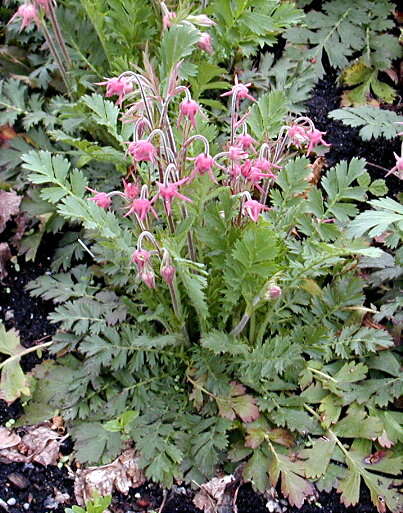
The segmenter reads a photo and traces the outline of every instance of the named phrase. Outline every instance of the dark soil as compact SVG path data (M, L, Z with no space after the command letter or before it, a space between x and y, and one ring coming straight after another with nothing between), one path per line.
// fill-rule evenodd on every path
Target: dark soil
M69 475L67 469L50 466L46 468L35 464L28 464L18 463L4 464L0 463L0 497L7 505L9 513L43 513L47 512L64 513L65 508L74 503L73 479ZM127 496L120 493L115 493L110 510L114 513L126 513L154 511L160 508L164 496L161 488L157 485L149 483L135 489L131 489ZM340 503L339 494L322 492L315 503L307 503L299 510L294 507L288 507L285 511L289 513L376 513L376 509L370 502L368 490L364 489L361 495L360 504L352 508L347 508ZM174 486L166 495L163 513L202 513L199 509L195 507L192 501L194 492L187 488L180 486ZM263 496L254 492L250 484L240 487L237 499L238 513L267 513L266 500ZM58 504L56 499L60 498L60 494L67 494L71 498L64 504ZM23 489L11 482L15 480L15 474L24 485ZM0 504L0 511L5 511Z
M7 329L15 328L19 333L21 344L27 348L47 340L47 336L54 334L56 327L47 320L47 316L54 308L53 303L34 298L24 289L28 282L44 274L50 266L52 253L47 249L54 246L51 240L45 240L40 249L35 262L26 262L24 258L18 258L17 265L10 261L7 265L7 275L0 284L0 321L4 323ZM9 406L0 399L0 426L10 419L15 419L22 414L22 408L19 400ZM33 352L21 357L21 365L24 371L28 372L42 360Z
M44 467L36 464L14 463L10 463L6 464L0 463L0 497L7 505L9 513L44 513L47 511L57 513L64 513L66 505L60 504L55 500L62 494L68 494L74 504L73 479L68 476L67 468L59 468L55 466ZM19 480L19 485L17 486L10 481L15 481L15 475ZM0 511L8 511L3 508L0 504Z
M325 140L332 145L326 155L327 164L330 168L342 160L350 161L353 157L364 158L368 161L367 169L373 179L385 178L386 172L372 165L374 164L390 170L395 164L394 152L400 155L400 149L401 143L399 139L387 140L383 138L367 141L363 141L358 134L360 129L346 126L340 121L328 118L329 112L340 107L340 103L342 90L338 87L335 73L329 72L315 87L311 98L307 103L308 110L307 114L312 120L318 129L326 132ZM392 196L401 191L400 179L390 174L386 179L389 190L389 195Z

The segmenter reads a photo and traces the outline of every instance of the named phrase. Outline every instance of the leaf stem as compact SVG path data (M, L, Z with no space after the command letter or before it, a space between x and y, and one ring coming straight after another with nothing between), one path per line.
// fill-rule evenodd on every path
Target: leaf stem
M53 340L49 342L43 343L26 349L20 353L11 356L4 361L4 362L0 363L0 370L7 364L28 354L37 350L43 349L53 344Z

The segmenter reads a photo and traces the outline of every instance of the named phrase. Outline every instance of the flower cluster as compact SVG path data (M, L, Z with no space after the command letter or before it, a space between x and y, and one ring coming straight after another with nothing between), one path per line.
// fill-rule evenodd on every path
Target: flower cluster
M247 115L240 113L241 101L255 101L250 91L251 84L241 84L236 77L232 89L221 96L231 96L231 128L229 140L221 152L211 155L209 140L197 133L190 133L196 129L198 116L202 115L202 108L191 96L189 89L172 81L164 99L146 77L127 71L118 77L99 83L106 86L106 97L117 96L117 102L120 106L127 99L129 116L123 120L134 123L133 140L127 142L127 153L132 159L131 171L134 180L123 180L123 191L101 192L89 189L94 195L89 199L102 208L111 208L113 196L119 196L126 204L125 217L133 216L141 232L154 247L152 252L142 247L143 236L132 256L132 262L136 265L139 277L149 288L154 288L156 283L153 262L156 255L162 262L160 272L161 277L170 288L174 285L175 269L168 251L160 249L156 238L152 235L154 223L165 225L173 234L178 223L187 217L189 209L194 202L191 191L202 177L207 176L212 186L227 186L239 207L239 214L233 223L257 222L263 213L269 213L270 207L266 204L269 188L274 184L286 155L287 149L292 146L302 150L304 146L308 156L319 145L330 146L323 138L325 134L317 130L309 118L301 117L296 119L292 125L283 127L277 139L260 145L247 130ZM177 126L183 136L179 149L173 134L168 108L170 101L183 94L185 99L178 101L179 107ZM192 157L188 155L197 142L203 144L204 149ZM189 248L189 257L195 258L194 249ZM144 183L145 175L150 178ZM141 185L140 175L144 179Z

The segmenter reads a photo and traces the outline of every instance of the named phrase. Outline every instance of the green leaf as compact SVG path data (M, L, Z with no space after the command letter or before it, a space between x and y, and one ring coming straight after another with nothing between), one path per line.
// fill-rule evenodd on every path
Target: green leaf
M0 323L0 353L9 356L9 358L0 363L1 374L0 385L0 398L9 403L11 403L22 395L30 396L30 381L21 368L19 355L26 349L20 343L20 339L17 332L13 329L7 331L2 323Z
M201 342L202 347L208 349L217 355L220 354L229 354L234 355L241 354L246 355L249 350L247 345L239 342L239 340L235 337L219 331L214 331L207 334L202 337Z
M76 458L82 463L87 463L100 465L106 463L108 463L118 455L121 448L121 441L119 433L106 431L101 423L93 422L87 422L79 424L72 428L72 435L75 441Z
M371 106L361 106L359 107L347 107L334 110L329 113L330 118L342 121L345 125L353 127L361 127L359 134L363 140L369 140L373 138L378 138L383 137L389 140L395 138L401 129L398 123L403 121L403 116L399 116L395 112L378 108Z
M162 79L166 79L176 64L185 57L191 54L200 38L200 33L192 24L174 24L169 30L165 31L161 42L160 53L161 57L160 74Z
M325 475L335 448L335 439L329 439L316 439L311 449L306 449L301 452L301 456L304 460L305 472L306 477L315 479Z
M105 126L109 133L118 140L121 141L121 136L118 134L117 127L119 112L119 108L112 102L104 98L99 94L94 94L90 95L84 95L81 100L92 112L92 117L95 122L101 126Z
M276 90L278 91L272 91L261 96L258 102L254 103L247 118L247 123L256 137L260 140L270 137L271 138L276 136L284 122L287 112L287 100L285 92Z

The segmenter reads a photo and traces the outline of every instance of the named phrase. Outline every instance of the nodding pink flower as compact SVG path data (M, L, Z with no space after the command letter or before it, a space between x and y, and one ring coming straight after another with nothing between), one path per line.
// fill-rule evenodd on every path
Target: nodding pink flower
M175 197L184 201L188 202L192 202L191 199L179 193L178 189L180 185L182 185L188 181L188 177L182 179L175 182L168 183L164 183L156 182L158 188L158 192L152 200L153 204L160 196L164 202L168 216L171 212L171 206L172 202Z
M137 268L139 272L143 271L146 265L150 265L150 261L152 254L152 253L146 250L138 249L136 249L133 253L131 257L131 261L136 264Z
M137 215L140 221L144 221L150 211L154 216L154 217L158 218L157 212L155 210L152 205L152 203L149 199L145 198L137 198L133 200L133 201L128 211L124 217L126 217L134 213Z
M403 178L402 174L403 172L403 155L400 156L398 155L394 152L394 156L396 160L396 162L395 166L390 169L386 175L387 176L391 175L389 174L398 173L396 174L400 177L398 178Z
M249 155L241 148L237 146L230 146L230 147L228 151L228 157L231 161L235 162L239 162L240 160L248 158Z
M255 200L250 200L244 201L243 208L244 215L245 213L256 223L258 219L261 212L265 210L269 210L269 207L266 206L262 204Z
M200 111L200 107L197 102L193 101L195 100L190 100L186 99L180 103L179 109L180 113L178 119L178 124L180 123L183 117L184 117L188 118L192 126L195 127L195 120L196 114Z
M124 190L124 194L127 199L133 200L133 199L137 198L137 197L139 193L139 186L135 183L127 182L123 179Z
M168 28L172 26L172 24L171 20L175 18L177 16L175 12L169 11L163 16L163 30L167 30Z
M255 149L254 144L256 144L256 140L248 134L245 134L238 136L236 143L244 150L248 150L252 148L254 151Z
M322 136L326 134L326 132L322 132L316 129L314 129L305 133L309 141L309 143L307 151L307 155L309 155L316 145L322 144L327 147L329 147L332 145L324 141Z
M147 268L139 274L140 278L147 287L151 289L155 289L155 275L152 269L153 268Z
M162 267L160 273L161 271L161 276L166 283L170 286L172 285L176 273L176 269L174 266L170 265L165 265L167 266Z
M298 148L300 148L303 143L307 141L308 137L307 133L304 127L301 126L296 124L291 126L292 127L288 127L287 134L293 143Z
M131 83L127 79L123 77L119 78L115 77L113 78L107 78L105 82L96 83L96 85L106 85L106 92L105 96L107 97L118 96L117 104L121 105L124 99L127 94L133 91L133 87Z
M272 173L272 169L274 168L279 169L283 168L282 167L278 165L273 163L267 159L260 158L254 161L254 166L263 172L268 173ZM275 178L277 177L274 174L270 177Z
M25 3L20 5L15 13L9 21L9 23L13 22L16 18L21 18L22 22L19 31L22 30L33 22L39 22L38 13L36 7L31 3Z
M207 32L203 32L197 44L198 47L202 50L210 54L214 54L214 50L212 44L212 39L210 35Z
M85 188L90 191L95 195L87 200L92 201L98 206L105 209L109 207L112 203L112 201L108 194L104 192L99 192L91 188L87 187Z
M260 169L253 166L251 161L248 160L240 167L241 175L248 181L252 183L254 187L263 192L263 189L259 185L260 181L265 178L276 178L276 176L270 172L271 173L262 173Z
M279 286L275 285L273 285L269 287L269 288L266 295L268 299L275 299L279 298L282 294L282 290Z
M157 151L156 147L149 141L145 139L134 142L131 142L128 147L128 152L133 158L136 162L147 161L154 162L156 157Z
M257 101L254 97L249 94L249 88L252 84L251 83L243 84L238 83L238 79L236 75L235 80L235 84L230 91L224 92L226 93L221 94L221 98L222 97L233 95L236 97L238 106L239 108L240 101L247 98L252 101Z
M200 154L194 159L195 161L194 169L189 177L189 181L193 180L197 174L201 175L208 174L211 179L214 183L218 183L216 179L212 170L215 162L213 158L209 155L204 153Z

